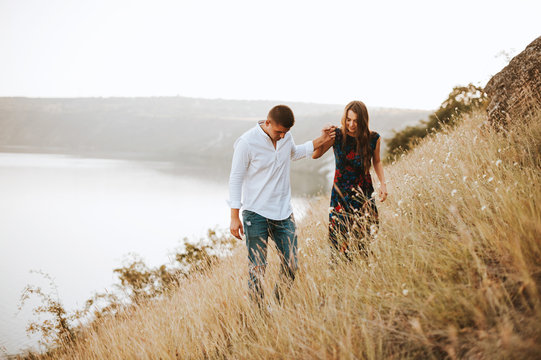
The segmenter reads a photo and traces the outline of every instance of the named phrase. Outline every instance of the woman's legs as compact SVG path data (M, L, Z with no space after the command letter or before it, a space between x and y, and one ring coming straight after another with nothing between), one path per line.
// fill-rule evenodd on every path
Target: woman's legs
M357 209L351 210L352 206L349 207L350 211L346 212L343 207L339 207L340 210L332 209L329 215L329 238L331 246L331 260L335 262L337 256L343 256L350 260L352 253L357 252L367 257L368 253L368 246L370 241L376 233L379 226L378 211L373 198L369 198L364 200L359 207L359 201L356 201Z

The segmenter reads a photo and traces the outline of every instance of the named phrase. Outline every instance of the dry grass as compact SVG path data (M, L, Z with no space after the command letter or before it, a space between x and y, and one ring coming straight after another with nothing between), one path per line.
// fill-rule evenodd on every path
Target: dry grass
M541 117L527 124L513 125L509 132L496 132L484 126L487 117L477 114L465 118L456 129L445 131L423 142L413 151L385 169L391 195L387 202L380 204L381 228L371 246L372 254L366 259L359 259L330 268L327 235L328 198L314 200L312 211L299 226L299 269L297 278L284 304L280 305L267 296L268 311L260 312L247 299L247 267L246 250L243 245L208 274L188 279L169 298L142 305L115 319L104 320L85 333L84 338L54 357L76 359L186 359L209 358L260 359L384 359L432 358L517 359L537 358L541 352L541 312L539 288L541 282ZM270 294L278 272L276 251L272 251L265 281L266 293Z

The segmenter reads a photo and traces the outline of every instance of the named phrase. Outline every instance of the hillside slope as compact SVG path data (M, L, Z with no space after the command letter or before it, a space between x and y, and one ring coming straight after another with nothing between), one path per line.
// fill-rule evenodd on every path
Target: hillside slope
M231 257L224 260L210 271L187 280L167 298L138 306L135 310L112 319L104 319L84 333L83 339L53 357L75 359L122 359L229 358L250 359L285 358L396 359L419 358L534 359L541 353L541 307L539 290L541 277L541 117L530 123L515 123L509 132L495 131L486 126L486 116L477 113L462 120L457 128L437 134L385 169L391 198L380 206L381 228L371 246L372 255L330 268L326 225L329 198L315 199L310 213L299 226L299 272L289 296L281 307L268 297L268 311L258 312L247 299L247 264L245 247L241 244ZM266 277L267 295L277 277L278 261L273 249Z

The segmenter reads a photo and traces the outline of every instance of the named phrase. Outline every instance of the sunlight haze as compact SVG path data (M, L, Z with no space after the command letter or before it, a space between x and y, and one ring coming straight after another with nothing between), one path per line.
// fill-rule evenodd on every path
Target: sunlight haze
M502 1L458 1L446 2L424 1L333 1L127 1L58 1L2 0L0 4L0 96L51 97L171 96L237 99L262 99L344 104L353 99L361 99L370 106L427 109L436 109L454 86L472 83L482 86L507 63L507 55L515 55L541 34L538 17L541 12L541 3L537 1Z

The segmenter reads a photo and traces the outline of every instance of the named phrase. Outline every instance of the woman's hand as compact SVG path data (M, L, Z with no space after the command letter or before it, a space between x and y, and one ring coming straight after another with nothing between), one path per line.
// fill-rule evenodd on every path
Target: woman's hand
M380 185L379 192L380 201L382 202L386 200L388 194L386 186L386 184L384 183Z
M335 139L336 135L335 129L337 128L334 125L330 124L326 124L323 128L321 132L321 136L323 137L324 141L324 143L326 143Z

